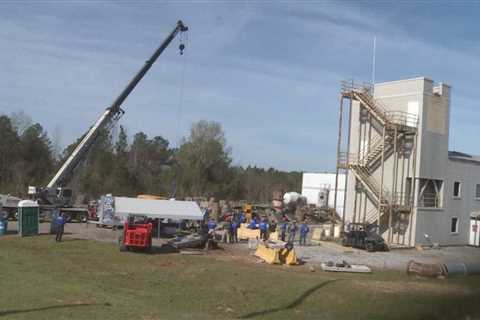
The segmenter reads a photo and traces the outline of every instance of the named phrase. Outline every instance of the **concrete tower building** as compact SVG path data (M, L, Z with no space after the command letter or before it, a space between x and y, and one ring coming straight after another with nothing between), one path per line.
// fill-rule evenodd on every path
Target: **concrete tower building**
M347 81L342 84L341 109L348 108L348 119L340 119L339 141L347 140L346 145L339 144L337 170L346 172L345 220L376 225L380 234L392 245L413 246L431 241L443 244L467 244L470 231L470 214L480 208L480 158L461 153L448 151L451 88L445 84L434 84L432 80L423 77L375 84L376 86L358 85L352 81Z

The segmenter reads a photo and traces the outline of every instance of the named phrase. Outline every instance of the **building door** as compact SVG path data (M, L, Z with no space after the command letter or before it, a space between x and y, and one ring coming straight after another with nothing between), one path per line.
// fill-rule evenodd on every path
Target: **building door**
M469 221L471 221L470 226L470 231L469 244L473 246L480 246L480 220L477 218L473 218Z

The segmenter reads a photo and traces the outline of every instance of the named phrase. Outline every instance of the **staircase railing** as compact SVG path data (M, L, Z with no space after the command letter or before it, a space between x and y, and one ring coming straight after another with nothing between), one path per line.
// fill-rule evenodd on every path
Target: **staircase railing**
M342 95L353 95L369 109L373 112L375 117L387 127L396 126L417 128L418 116L411 113L400 111L392 111L379 100L373 97L373 87L369 84L356 82L352 79L341 81Z

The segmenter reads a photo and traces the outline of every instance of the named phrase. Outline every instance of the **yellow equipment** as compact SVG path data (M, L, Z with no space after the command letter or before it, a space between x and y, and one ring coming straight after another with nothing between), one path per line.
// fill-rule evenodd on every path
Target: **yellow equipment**
M248 228L248 224L244 223L242 224L241 224L237 231L237 236L239 240L258 239L260 239L260 230L258 229L250 229ZM269 233L269 240L271 240L275 241L279 239L279 235L278 231L273 232Z
M245 218L247 223L250 223L252 219L253 211L252 204L248 203L247 203L243 205L243 211L245 214Z
M294 249L288 250L290 249L285 248L285 242L281 241L270 241L259 243L256 251L255 255L263 260L267 263L272 264L281 264L294 265L298 264L297 256Z
M245 239L243 240L254 239L259 239L260 237L260 230L258 229L250 229L246 226L248 226L248 224L245 223L241 224L237 231L237 236L239 240Z
M141 199L158 200L168 200L168 198L163 196L154 195L144 194L140 194L142 195L137 195L137 198Z

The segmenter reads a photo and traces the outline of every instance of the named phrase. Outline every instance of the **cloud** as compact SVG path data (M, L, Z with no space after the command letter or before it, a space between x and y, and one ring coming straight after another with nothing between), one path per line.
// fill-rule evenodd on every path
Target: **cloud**
M475 142L458 129L464 124L472 128L480 117L476 103L476 75L480 69L474 50L468 51L445 45L440 35L420 34L382 6L371 7L350 2L311 4L218 3L154 2L75 2L70 4L48 3L40 5L26 4L0 4L0 62L7 77L0 78L0 111L8 113L22 108L51 132L59 125L63 134L62 141L67 144L83 133L113 99L181 17L190 28L185 56L178 57L178 38L165 52L125 103L126 114L122 120L132 134L141 130L150 135L163 135L175 144L181 135L185 135L191 123L203 119L220 121L224 127L236 162L283 169L321 171L334 169L335 161L340 80L352 77L367 81L371 78L372 46L373 35L377 36L377 80L383 81L422 75L453 84L452 132L467 152L480 153ZM179 105L183 73L184 71L183 106ZM430 29L442 30L441 20ZM400 17L403 6L394 10ZM423 18L419 11L417 19Z

